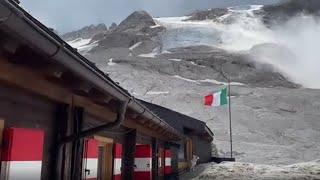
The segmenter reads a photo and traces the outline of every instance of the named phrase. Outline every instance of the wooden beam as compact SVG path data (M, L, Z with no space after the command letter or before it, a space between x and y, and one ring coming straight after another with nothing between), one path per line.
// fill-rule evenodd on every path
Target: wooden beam
M151 129L144 125L138 124L140 123L135 122L135 120L131 119L127 119L123 124L124 126L129 127L133 129L138 129L142 134L151 135L153 137L157 138L161 140L165 140L165 141L169 140L169 137L163 134L159 133L156 133L158 132Z
M138 131L134 130L126 134L125 137L124 146L122 154L122 171L121 169L122 179L128 180L126 179L133 179L134 175L134 167L135 163L134 162L135 158L136 142L137 132Z

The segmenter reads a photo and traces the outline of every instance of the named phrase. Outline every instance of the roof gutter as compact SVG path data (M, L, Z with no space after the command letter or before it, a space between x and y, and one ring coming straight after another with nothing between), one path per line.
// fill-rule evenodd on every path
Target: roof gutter
M39 22L26 12L18 5L14 2L10 0L1 0L0 5L0 29L8 30L16 34L27 42L31 44L33 48L47 55L52 59L58 62L86 81L91 82L100 89L124 102L129 102L128 107L147 119L160 126L178 138L181 138L180 133L170 126L139 102L127 92L115 83L101 71L97 68L89 61L81 55L73 48L64 42L60 37L55 34L45 26Z

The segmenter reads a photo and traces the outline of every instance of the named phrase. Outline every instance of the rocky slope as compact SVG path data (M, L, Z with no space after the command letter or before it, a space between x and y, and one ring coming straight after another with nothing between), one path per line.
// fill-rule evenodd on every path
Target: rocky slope
M104 33L106 33L108 31L107 27L103 24L100 24L96 25L92 25L84 27L82 29L75 31L67 33L63 35L62 34L62 38L66 40L67 41L76 40L74 39L80 38L87 39L92 37L97 34Z
M319 16L320 5L320 1L316 0L285 0L281 3L272 5L266 5L259 9L254 9L253 13L257 15L261 16L262 21L267 25L281 24L293 17L301 14L310 15L315 15ZM208 20L212 20L218 22L221 20L221 17L226 16L231 12L229 11L235 11L240 10L236 7L229 8L216 8L193 12L187 20L195 21ZM235 19L229 18L223 22L227 23L231 23Z
M112 78L136 97L167 107L205 121L215 134L215 142L222 157L230 154L228 140L228 118L227 108L223 107L213 108L204 107L202 102L205 95L219 89L226 84L225 76L229 77L232 82L231 92L234 138L234 153L238 161L275 164L286 164L312 160L320 155L320 89L307 89L301 80L310 76L300 77L301 73L294 73L288 70L293 69L297 72L302 68L301 62L306 62L310 56L305 56L304 61L300 61L301 59L291 46L285 43L286 38L274 38L274 33L271 39L270 34L276 32L265 26L261 17L254 12L263 10L261 5L248 7L235 7L228 11L229 15L223 14L224 10L210 10L210 16L204 15L198 12L190 17L170 18L160 18L154 19L144 11L135 12L111 31L93 36L81 43L72 41L70 43ZM208 17L217 19L213 22L208 22ZM313 72L311 67L310 71L316 75L317 71ZM299 35L295 34L295 38L299 39Z

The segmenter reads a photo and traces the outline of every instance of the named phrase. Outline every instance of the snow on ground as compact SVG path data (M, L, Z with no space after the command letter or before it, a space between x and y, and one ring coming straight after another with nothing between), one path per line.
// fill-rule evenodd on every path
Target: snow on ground
M196 80L194 80L182 77L178 75L174 75L173 77L186 81L196 83L198 84L203 83L210 83L218 85L228 85L228 83L226 82L222 82L212 79ZM237 82L230 82L230 85L235 86L244 86L245 84Z
M108 61L107 65L110 66L117 64L113 62L113 58L110 58Z
M203 67L207 67L205 66L204 66L194 63L196 62L191 61L190 63L195 66Z
M75 48L81 53L85 53L91 50L92 48L97 46L99 44L96 42L89 43L91 42L91 39L89 39L77 38L77 39L70 41L67 42L68 44L74 48Z
M160 49L156 48L150 53L137 55L140 57L154 58L159 54L159 50Z
M182 176L183 179L192 179L196 180L204 179L208 179L239 180L251 180L255 179L270 180L289 180L293 179L298 180L311 180L320 179L320 160L310 161L312 162L301 163L290 165L264 165L248 163L234 162L230 162L218 164L213 163L207 164L203 164L196 167L196 171L192 173L188 173Z
M222 82L212 79L206 79L204 80L199 80L199 82L205 82L214 84L227 85L229 84L226 82ZM243 86L244 84L243 83L235 82L230 82L230 85L237 86Z
M169 61L173 61L180 62L182 60L180 59L168 59Z
M195 80L194 80L182 77L178 75L174 75L173 77L186 81L195 83L199 83Z
M150 91L145 94L150 95L156 95L165 94L169 94L169 91Z
M249 6L241 6L228 8L228 13L214 20L192 21L185 21L188 17L182 17L156 18L157 23L167 28L162 37L163 50L169 50L173 48L203 45L217 47L232 52L249 51L258 45L269 44L278 44L285 48L290 55L287 57L285 52L267 50L256 52L253 60L271 65L293 82L300 84L307 88L311 88L320 89L320 84L316 78L320 75L318 69L320 62L318 58L320 55L317 45L320 40L320 25L318 18L308 15L301 15L293 18L289 21L280 25L271 27L266 26L260 16L253 12L261 9L262 5L253 5Z
M138 42L136 43L128 49L133 50L142 44L142 42Z
M157 24L153 26L150 26L150 28L155 29L153 28L161 27L161 25Z

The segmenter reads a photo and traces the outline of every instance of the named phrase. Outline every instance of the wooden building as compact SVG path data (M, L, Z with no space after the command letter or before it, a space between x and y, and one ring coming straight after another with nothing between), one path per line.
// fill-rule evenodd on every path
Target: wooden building
M198 163L207 163L212 161L212 143L214 135L210 129L205 122L196 119L185 115L180 113L145 101L141 101L142 103L157 115L164 120L170 125L180 132L184 136L180 141L176 142L179 146L171 146L173 157L173 165L172 163L173 172L178 173L182 172L189 169L191 165L191 161L194 155L199 157Z
M0 115L1 165L1 179L22 179L27 180L41 179L66 180L89 179L162 179L172 173L173 156L172 147L180 148L178 144L183 137L181 133L137 100L86 59L54 33L30 15L12 0L0 0Z

